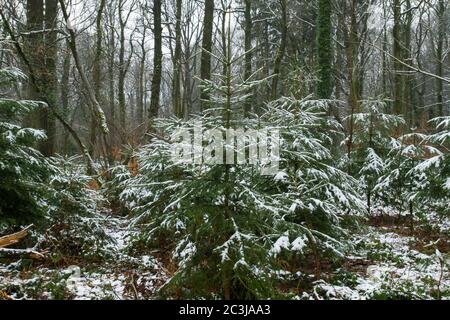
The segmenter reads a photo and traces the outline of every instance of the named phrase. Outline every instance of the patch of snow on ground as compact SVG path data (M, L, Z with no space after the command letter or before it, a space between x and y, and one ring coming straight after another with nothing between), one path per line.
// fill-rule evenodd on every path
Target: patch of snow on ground
M371 228L368 234L360 236L360 241L365 242L366 247L356 254L353 258L368 257L375 254L379 254L379 260L368 267L365 275L359 275L356 280L356 285L350 285L330 284L323 280L317 281L314 288L313 297L317 299L340 299L363 300L378 297L390 298L395 297L417 299L430 299L441 293L443 299L448 299L450 288L449 255L429 255L413 250L408 246L414 238L401 236L382 229ZM433 296L429 295L434 292Z
M126 252L129 241L135 230L130 230L126 219L107 216L102 222L106 233L114 239L114 245L107 248L113 255L113 260L107 261L95 267L95 271L76 266L72 266L65 269L50 269L39 267L29 272L20 272L20 263L15 263L8 266L0 263L0 289L10 294L14 299L55 299L62 298L58 295L69 296L77 300L112 299L117 300L143 298L150 298L169 277L160 263L155 257L149 255L131 256Z

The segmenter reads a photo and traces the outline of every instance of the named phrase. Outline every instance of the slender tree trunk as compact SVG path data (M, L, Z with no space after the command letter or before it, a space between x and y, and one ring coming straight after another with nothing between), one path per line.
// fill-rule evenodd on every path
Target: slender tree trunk
M405 3L405 21L404 26L402 31L403 35L403 61L409 65L413 65L413 60L411 54L411 31L413 16L413 12L411 6L411 0L406 0ZM410 128L414 120L413 113L413 100L412 94L413 80L411 74L406 74L403 76L403 80L404 88L403 93L404 109L405 107L404 114L406 120L407 118Z
M399 62L403 60L402 50L401 35L401 0L393 0L394 23L392 32L393 36L393 55L394 59L393 63L394 69L394 105L393 110L395 114L400 115L404 114L403 95L403 81L401 73L403 69L403 65Z
M383 37L382 50L383 48L382 57L382 90L383 94L387 94L388 92L388 61L386 53L388 49L387 50L388 42L387 34L386 25L385 28L383 32Z
M343 63L343 50L344 34L343 30L345 27L344 15L339 13L338 19L337 38L338 42L336 51L336 55L335 76L335 83L336 99L339 100L341 99L342 87L342 75L344 72Z
M28 33L25 38L25 43L24 50L29 62L35 73L36 79L39 85L41 85L42 63L44 51L42 44L44 40L42 32L33 32L44 29L44 0L27 0L26 7L27 22L26 29ZM36 119L40 119L40 111L35 111L26 117L26 125L32 127L40 127L40 121L36 121ZM39 96L35 87L32 83L28 83L27 88L27 98L31 100L38 100Z
M119 4L119 21L120 27L119 50L119 54L118 77L118 92L119 114L119 119L121 131L122 134L126 132L126 106L125 83L126 72L125 49L125 32L126 22L123 16L123 8L125 3L126 2L122 0Z
M287 10L287 0L279 0L281 8L281 39L280 46L277 52L274 64L274 76L272 82L272 89L271 96L274 101L278 95L278 85L280 77L281 68L281 64L283 60L285 54L287 42L288 23Z
M71 59L71 55L68 43L65 49L62 70L60 94L61 108L61 112L67 119L69 112L69 93L70 77ZM69 136L65 133L63 140L63 151L66 155L69 150L69 139L68 141Z
M100 103L101 99L101 83L102 79L101 70L101 64L103 57L103 51L102 47L103 37L103 27L102 23L103 19L103 13L106 1L107 0L101 0L100 2L96 20L96 42L95 55L93 65L93 70L94 90L96 98ZM92 157L95 151L95 147L97 140L97 121L95 115L91 115L90 138L90 153Z
M351 107L355 113L360 112L360 85L359 81L360 73L360 68L358 56L359 40L358 27L357 6L358 0L352 0L351 11L351 19L349 39L347 44L348 48L348 74L350 86L350 99Z
M252 35L253 27L252 14L251 10L252 10L251 0L245 0L245 53L246 51L245 58L245 79L247 80L251 78L252 72L252 45L253 33ZM251 113L253 99L250 96L245 103L245 116L249 116L250 111Z
M110 115L110 119L112 126L113 132L113 139L114 141L114 136L116 125L116 105L115 98L116 100L115 93L115 59L116 45L115 41L116 41L114 29L114 24L109 27L111 28L109 32L110 32L108 44L108 93L109 109ZM111 25L114 21L114 17L110 15L109 19Z
M221 25L222 23L221 30L222 52L224 59L222 63L222 69L223 83L225 86L227 82L226 78L227 74L227 64L226 60L227 54L227 23L226 25L227 19L227 15L228 9L227 4L227 0L221 0L222 5L221 20Z
M446 24L445 15L446 7L445 0L439 0L438 3L437 16L438 14L438 29L436 55L437 62L436 67L436 73L439 77L443 78L444 62L445 58L444 51L444 43L446 35ZM444 116L444 84L442 80L436 78L436 96L437 100L438 112L439 116Z
M263 58L262 65L264 77L270 77L270 60L271 62L270 53L271 49L270 51L269 25L267 21L264 21L263 32L263 37L262 50ZM271 97L271 90L269 85L268 84L265 94L265 99L261 99L258 103L259 104L263 104L265 100L269 100ZM259 111L261 111L261 108L259 108Z
M389 86L389 62L387 53L389 44L388 37L388 11L389 5L384 0L382 4L383 10L383 17L384 23L383 28L382 51L382 95L386 97L392 96L391 90L391 86ZM392 108L389 102L388 106L390 110Z
M153 66L154 68L153 73L151 93L151 98L149 111L149 115L150 121L158 117L159 110L160 106L160 96L162 76L162 23L161 19L162 15L161 8L161 0L153 0L153 6L154 24L153 28L154 36L154 49ZM151 122L150 125L153 126Z
M33 84L28 84L28 98L34 100L40 100L39 92L45 96L46 100L51 106L55 106L58 100L57 93L56 62L57 49L56 32L50 29L56 28L57 5L57 0L45 0L45 6L48 10L44 10L44 0L38 0L34 1L28 0L26 8L27 20L27 26L26 28L29 33L26 37L26 41L25 50L30 64L34 71L38 88ZM56 127L54 117L48 108L44 108L33 113L27 119L28 125L42 129L46 132L48 139L38 145L39 149L44 155L49 156L54 154ZM44 31L48 28L51 31Z
M349 136L347 143L347 155L350 160L353 146L354 132L354 114L360 112L360 96L359 81L358 83L359 76L358 53L359 41L357 23L357 11L356 13L357 0L351 0L350 15L350 30L345 29L345 35L344 33L347 61L347 71L349 87L349 94L348 101L350 110ZM343 12L346 12L347 6L346 2L344 2Z
M139 125L142 125L144 121L145 96L145 72L147 52L145 48L145 36L141 43L141 49L142 55L139 62L138 79L137 110L137 120Z
M43 33L35 32L43 29L44 27L44 0L28 0L26 8L27 22L26 31L30 33L26 35L26 40L24 50L31 66L35 70L37 81L38 81L39 76L42 65L40 57L43 53L44 49L42 48L43 38ZM34 85L29 84L27 88L28 93L27 94L29 99L37 99L38 97Z
M44 46L45 44L44 57L44 64L45 72L42 73L42 79L43 91L46 96L49 103L56 106L58 102L58 98L57 63L57 31L58 0L45 0L45 29L46 27ZM40 148L43 154L51 157L55 151L56 127L55 118L51 111L47 108L40 112L40 127L46 130L48 138L41 146Z
M191 50L190 45L191 44L187 43L183 46L185 47L184 53L186 58L185 57L184 72L184 88L185 88L183 92L184 108L184 116L186 117L191 112L193 107L192 98L191 67L190 63L188 59L191 55Z
M201 80L211 80L211 61L212 41L213 31L214 9L214 0L205 0L205 10L203 22L203 36L202 47L203 49L201 57ZM201 102L202 110L206 110L209 106L208 102L210 97L208 93L203 89L200 96L202 101Z
M225 53L226 61L226 104L225 108L226 110L224 127L228 129L231 127L232 113L232 55L231 44L231 11L226 13L230 15L228 19L227 30L223 30L224 33L227 33L226 54ZM226 164L225 169L225 175L224 179L225 185L224 195L225 219L229 221L232 219L232 208L230 204L230 199L232 188L230 185L230 174L231 166ZM232 296L232 282L234 270L230 264L226 264L223 269L224 280L223 283L224 296L225 300L231 300ZM228 239L231 235L231 231L227 237ZM225 20L227 15L223 16Z
M318 16L317 23L317 49L318 71L319 81L317 91L317 96L322 99L330 99L332 92L332 35L331 9L332 3L328 0L319 0Z
M181 40L182 32L181 28L182 10L182 0L176 0L176 15L175 38L175 44L173 77L173 92L174 114L179 118L184 117L183 106L181 99L181 70L182 60L181 62L182 54L182 45Z
M369 31L368 30L368 21L369 15L367 12L369 5L368 1L363 4L362 12L363 10L362 16L357 18L358 23L357 26L356 38L357 40L356 51L358 56L360 56L358 66L357 72L358 82L358 96L360 100L364 95L365 69L365 65L368 60L368 56L367 43ZM360 8L357 12L361 10ZM358 28L360 30L358 33Z

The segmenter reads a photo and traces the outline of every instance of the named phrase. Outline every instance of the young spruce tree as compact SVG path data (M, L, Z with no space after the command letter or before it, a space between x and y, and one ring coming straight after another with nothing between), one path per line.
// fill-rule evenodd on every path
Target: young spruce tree
M327 119L324 110L328 104L324 101L298 101L286 98L269 104L263 116L246 119L241 117L251 87L260 84L249 79L242 80L232 72L244 55L233 54L231 48L231 33L229 28L227 53L218 59L227 66L227 73L216 82L204 80L203 85L209 96L209 109L187 121L176 119L158 120L158 132L163 132L165 136L155 135L150 144L142 148L136 155L139 160L139 174L127 178L122 173L121 198L133 214L132 224L142 228L140 240L153 249L162 247L176 264L177 270L173 278L162 287L160 294L170 296L236 299L273 298L282 296L278 286L281 282L296 279L299 275L298 270L286 270L286 259L305 259L312 251L317 252L321 250L342 256L347 245L337 239L346 231L340 225L341 215L352 209L361 208L362 204L354 187L356 183L350 176L334 167L324 127L337 124ZM270 132L270 147L272 159L280 161L280 167L270 175L264 175L261 169L267 167L268 163L250 157L246 165L215 163L209 160L223 157L229 147L239 154L249 157L254 152L267 155L269 151L260 145L267 137L265 131ZM194 158L194 162L173 161L174 149L180 142L171 138L175 132L180 133L180 129L187 137L182 137L185 149L177 155L203 149L203 156ZM236 136L226 142L226 147L212 148L215 142L224 139L228 129L235 129L236 134L248 136L244 147L236 147ZM206 130L214 130L214 138L202 142ZM248 133L257 131L259 136L255 139L250 138ZM279 144L281 154L272 153ZM276 138L279 129L281 134L280 140ZM192 130L197 134L192 141Z

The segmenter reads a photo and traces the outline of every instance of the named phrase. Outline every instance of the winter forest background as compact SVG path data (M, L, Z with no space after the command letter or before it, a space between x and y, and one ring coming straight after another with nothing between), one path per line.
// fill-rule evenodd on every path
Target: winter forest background
M450 50L450 6L446 0L93 0L0 0L0 299L434 299L450 299L449 251L450 247ZM280 172L272 176L262 175L255 165L184 164L171 162L172 135L178 128L191 128L201 121L205 129L225 130L232 128L280 130Z

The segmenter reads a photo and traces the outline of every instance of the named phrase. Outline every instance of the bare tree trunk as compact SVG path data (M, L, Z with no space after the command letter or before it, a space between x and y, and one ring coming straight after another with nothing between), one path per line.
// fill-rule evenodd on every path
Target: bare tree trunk
M119 114L119 121L122 132L122 134L126 132L126 106L125 83L126 72L125 49L125 29L127 22L128 18L123 18L123 12L125 1L121 0L119 3L119 25L120 29L119 46L119 54L118 77L118 92Z
M317 35L317 46L316 50L317 60L317 71L318 75L317 96L321 99L330 99L333 91L332 82L332 68L333 60L332 37L332 5L330 0L319 0L318 2Z
M360 112L360 85L359 81L360 71L359 72L360 67L358 57L359 37L358 33L357 10L357 0L352 0L352 3L350 11L351 13L351 19L350 30L347 45L347 50L348 54L347 58L348 62L348 73L350 89L350 102L352 110L357 113Z
M387 94L388 90L388 60L386 54L388 44L387 31L387 27L385 24L383 32L383 37L382 50L383 48L382 57L382 90L384 94Z
M350 110L349 125L349 137L347 143L347 155L350 160L353 146L354 124L354 114L360 112L360 107L359 103L360 99L359 79L358 50L359 39L358 35L357 18L357 0L351 0L350 15L350 21L351 19L349 30L345 26L345 33L344 33L347 61L347 73L349 85L349 94L348 101ZM346 13L347 4L345 0L344 5L343 12Z
M190 43L187 42L184 46L185 47L184 54L186 58L185 57L184 66L184 88L185 88L183 92L184 107L183 109L185 118L192 110L192 89L191 91L192 86L191 79L192 79L191 74L191 67L188 58L189 57L191 56L191 52Z
M153 67L154 67L152 83L151 94L151 100L149 110L149 115L150 121L158 117L159 110L160 106L160 96L162 76L162 20L161 22L162 13L161 0L154 0L153 4L154 24L154 52ZM152 122L150 125L153 126Z
M413 18L413 12L411 6L411 0L405 0L406 7L405 8L406 21L404 25L403 32L403 37L404 41L403 48L404 53L403 55L403 59L407 64L412 65L413 61L411 54L411 30ZM404 116L408 121L411 128L414 119L413 110L413 99L412 95L413 87L413 81L412 74L407 74L403 76L404 80L404 99L405 112Z
M201 57L201 80L211 80L211 61L212 41L213 31L214 9L214 0L205 0L205 11L203 21L203 34L202 47L203 49ZM202 110L206 110L209 106L208 102L210 97L208 93L204 90L202 90L201 95L201 102Z
M252 16L252 11L251 0L245 0L245 53L246 51L245 58L245 80L247 80L251 77L252 73L252 36L253 38L252 31L252 23L253 25ZM246 100L244 108L245 116L248 116L251 111L252 105L252 99L251 97Z
M114 146L115 141L116 125L116 116L115 77L115 58L116 48L115 25L115 11L111 6L108 13L109 36L108 39L108 64L107 68L108 78L108 99L109 109L111 128L112 129L111 136L111 141Z
M57 62L57 34L56 30L57 26L58 4L57 0L45 0L45 29L46 27L45 37L44 64L45 72L42 73L42 79L43 91L47 98L49 103L56 106L58 102L57 72L56 68ZM40 148L43 154L51 157L55 152L56 125L54 116L49 109L44 109L40 114L40 127L46 131L48 139L44 142L42 144Z
M393 53L394 59L393 63L394 67L394 109L394 113L400 115L404 113L403 96L403 81L401 73L403 69L403 65L399 62L403 60L401 38L401 0L393 0L394 24L392 32L393 34Z
M44 0L27 0L26 7L27 22L26 29L27 33L24 49L26 55L31 66L35 72L36 80L37 82L41 71L42 65L40 57L43 55L44 49L42 46L43 41L44 41L42 32L32 32L42 30L44 27ZM29 84L27 88L27 95L29 99L35 100L39 97L33 84ZM34 119L27 118L27 125L32 126L36 126ZM34 114L32 118L36 118Z
M223 83L226 84L227 68L227 64L226 60L227 54L227 28L226 23L227 19L228 5L227 0L221 0L222 11L221 12L221 38L222 52L224 59L222 63L222 75L224 78Z
M343 63L344 59L343 58L343 52L344 34L343 30L345 27L344 15L340 12L338 16L337 39L336 59L335 74L335 91L336 99L339 100L341 99L342 87L342 76L344 72Z
M436 55L437 62L436 67L436 74L441 78L444 76L443 71L444 62L445 58L444 51L444 43L446 35L446 21L445 19L446 5L444 0L439 0L438 3L437 13L438 23L438 29ZM437 103L439 116L444 116L444 84L442 80L436 78Z
M274 64L274 76L272 82L272 89L271 96L274 101L277 97L278 93L278 86L280 75L281 68L281 64L283 60L285 54L287 41L288 23L287 18L288 20L287 13L287 0L279 0L280 5L282 14L281 15L281 40L279 49L278 49Z
M61 86L60 92L61 108L61 112L64 116L68 117L69 107L69 91L70 77L71 59L71 55L68 43L65 49L62 69ZM63 140L63 151L66 155L68 153L69 139L68 141L69 136L65 133Z
M146 62L147 52L145 46L145 27L144 29L144 33L142 41L140 44L141 48L141 55L139 63L138 77L137 108L137 121L139 125L142 125L144 121L145 96L145 74Z
M57 50L56 28L57 6L57 0L45 0L45 11L44 8L44 0L33 1L29 0L26 7L27 17L27 30L29 33L27 36L26 53L35 73L36 80L40 88L38 91L45 95L47 102L53 106L57 105L57 95L56 60ZM54 153L56 130L55 120L49 109L45 108L35 112L30 116L28 121L31 125L44 130L47 135L47 139L39 144L39 149L45 156L52 156ZM40 98L34 85L28 86L28 94L29 98L38 100ZM31 118L38 120L32 122Z
M263 45L262 43L263 49L263 61L262 63L263 73L265 77L269 77L270 75L270 63L269 65L270 57L270 48L269 29L269 25L267 21L264 22L263 33ZM267 86L267 90L265 90L265 93L266 99L270 99L271 95L271 93L270 86ZM259 104L261 104L265 101L260 99Z
M182 0L176 0L176 15L175 38L175 50L174 57L173 84L173 99L175 115L180 118L184 117L183 106L181 99L181 69L182 47L181 40L182 32L181 28L182 10Z
M24 50L27 57L35 73L36 80L39 84L39 86L43 88L43 79L45 64L45 55L44 32L37 32L42 31L45 27L44 6L44 0L31 1L33 0L27 0L26 5L26 11L27 21L26 30L27 32ZM26 125L47 130L45 121L49 115L46 110L36 110L26 117ZM39 100L38 91L33 84L29 84L27 88L27 98L33 100ZM49 155L44 142L39 145L39 148L42 153Z
M95 55L93 65L93 71L94 89L95 95L98 101L101 101L101 83L102 79L101 70L101 63L103 56L102 42L103 42L103 29L102 23L103 13L106 1L107 0L101 0L99 6L96 19L96 42ZM95 151L95 147L97 140L97 124L96 120L95 115L92 115L91 121L90 132L90 153L92 157Z

